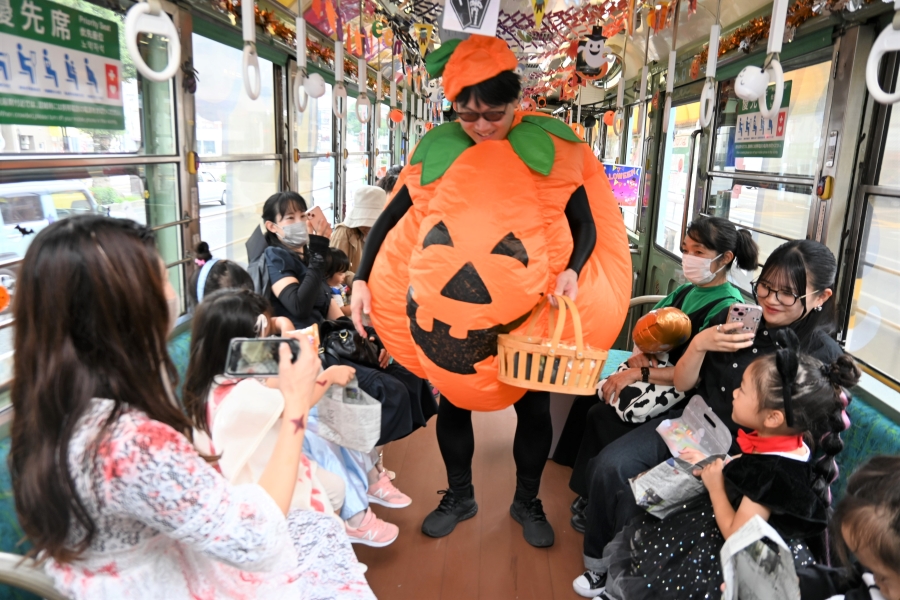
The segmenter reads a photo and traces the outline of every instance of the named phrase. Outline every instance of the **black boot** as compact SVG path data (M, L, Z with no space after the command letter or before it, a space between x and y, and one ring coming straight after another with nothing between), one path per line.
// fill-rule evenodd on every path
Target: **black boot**
M584 534L586 529L586 518L584 513L576 513L571 517L570 522L572 527L575 531L579 533Z
M468 493L458 492L449 489L439 491L443 496L437 509L431 512L425 519L422 526L422 532L431 537L438 538L451 534L458 522L474 517L479 509L474 499L473 489L470 485Z
M533 546L541 548L552 546L555 540L554 532L545 515L541 500L534 498L527 500L516 498L510 508L510 515L523 526L524 539Z
M577 515L584 512L584 511L587 506L588 502L587 498L579 495L575 499L570 506L570 510L573 515Z

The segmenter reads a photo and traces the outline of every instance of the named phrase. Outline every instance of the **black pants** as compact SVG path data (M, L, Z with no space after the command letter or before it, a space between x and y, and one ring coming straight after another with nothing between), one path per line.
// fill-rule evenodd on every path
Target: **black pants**
M596 456L608 445L641 425L622 421L613 407L599 400L588 410L583 422L584 431L580 446L573 466L573 470L569 484L570 489L584 497L589 497L587 478L588 462Z
M541 477L552 443L552 426L549 407L550 397L548 392L529 391L514 405L518 420L513 446L513 453L517 471L516 500L527 500L535 498L539 490ZM455 493L465 496L471 495L472 471L472 460L474 452L474 435L471 417L471 411L454 406L448 398L441 396L437 419L437 436L440 449L447 470L449 487Z

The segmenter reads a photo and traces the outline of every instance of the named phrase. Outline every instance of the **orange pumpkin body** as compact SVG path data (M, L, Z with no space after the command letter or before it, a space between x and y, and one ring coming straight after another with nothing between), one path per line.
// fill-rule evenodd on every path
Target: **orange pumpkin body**
M668 352L685 343L690 337L692 329L690 318L682 311L675 307L664 307L652 311L638 320L633 331L633 339L638 348L645 354L655 354L663 352Z
M622 327L631 291L631 263L623 222L603 169L587 146L553 137L555 160L547 177L527 168L507 140L486 142L468 148L454 161L443 177L426 186L420 186L422 164L405 167L396 186L406 185L414 205L388 235L378 255L370 277L373 323L386 347L400 364L430 381L458 407L474 410L500 410L516 402L526 391L497 381L496 337L500 332L522 330L521 324L543 295L554 291L557 276L565 269L574 245L564 210L573 192L584 184L598 232L595 250L581 272L576 303L581 313L585 342L595 348L610 348ZM563 339L575 338L569 323ZM540 318L546 331L547 310Z

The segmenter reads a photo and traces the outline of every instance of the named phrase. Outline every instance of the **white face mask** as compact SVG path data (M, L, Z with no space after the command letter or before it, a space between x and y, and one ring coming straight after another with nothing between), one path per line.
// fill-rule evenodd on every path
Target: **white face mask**
M713 281L718 273L726 267L724 265L714 272L710 270L712 262L722 256L721 254L713 259L704 258L688 254L684 254L682 260L683 272L687 280L696 285L703 285Z
M280 236L282 240L286 245L294 247L299 247L307 245L309 242L309 233L305 222L286 224L282 229L284 235Z

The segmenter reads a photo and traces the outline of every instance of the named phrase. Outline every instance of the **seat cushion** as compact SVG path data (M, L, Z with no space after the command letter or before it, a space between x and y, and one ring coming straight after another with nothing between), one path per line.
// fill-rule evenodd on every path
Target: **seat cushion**
M843 495L850 475L870 457L881 454L900 455L900 426L855 396L846 410L851 421L851 428L843 434L844 448L836 459L840 470L839 477L832 486L833 504L836 504Z
M10 437L0 440L0 551L22 555L31 549L31 544L24 540L25 535L18 522L15 507L11 477L8 467L8 459L11 442ZM0 584L0 600L40 600L35 595Z

